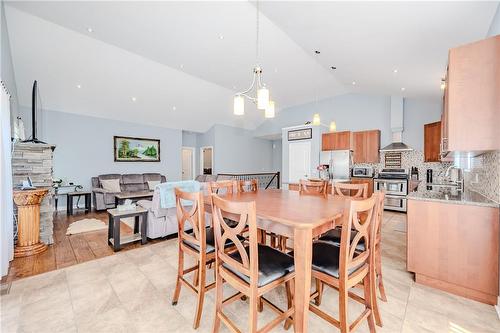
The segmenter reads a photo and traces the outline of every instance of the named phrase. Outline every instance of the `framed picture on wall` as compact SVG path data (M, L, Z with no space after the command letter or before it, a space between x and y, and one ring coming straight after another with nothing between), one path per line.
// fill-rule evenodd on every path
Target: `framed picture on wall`
M304 129L292 130L288 131L288 141L292 141L303 140L312 139L312 128L308 128Z
M119 136L114 136L114 162L160 162L160 139L153 139Z

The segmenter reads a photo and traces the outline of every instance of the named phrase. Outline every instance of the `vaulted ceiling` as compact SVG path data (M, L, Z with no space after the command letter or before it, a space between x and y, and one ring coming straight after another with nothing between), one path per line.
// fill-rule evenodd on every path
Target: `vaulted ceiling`
M245 115L242 119L232 115L232 97L236 91L243 90L250 84L252 68L256 62L255 47L256 3L241 2L7 2L6 13L20 105L29 105L32 80L38 79L44 107L49 109L203 132L215 123L255 129L263 120L263 114L247 102ZM279 109L353 91L366 93L391 94L420 97L436 97L440 95L439 82L445 69L448 48L485 37L497 6L496 2L433 2L415 3L373 2L365 3L331 2L262 2L260 6L260 63L264 70L264 78Z

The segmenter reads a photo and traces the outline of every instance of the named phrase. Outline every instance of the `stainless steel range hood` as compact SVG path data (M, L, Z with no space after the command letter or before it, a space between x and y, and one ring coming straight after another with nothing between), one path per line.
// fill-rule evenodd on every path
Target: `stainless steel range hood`
M402 142L394 142L380 149L380 152L389 152L408 151L412 151L413 149L404 143Z
M402 135L404 128L403 124L404 106L404 101L403 97L395 96L391 96L391 109L390 113L391 121L392 143L380 149L380 152L393 152L412 151L413 149L404 143L402 141Z

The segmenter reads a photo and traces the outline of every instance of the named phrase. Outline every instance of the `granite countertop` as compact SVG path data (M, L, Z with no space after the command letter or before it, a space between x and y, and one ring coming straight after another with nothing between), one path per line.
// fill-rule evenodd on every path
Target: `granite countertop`
M490 207L499 207L500 205L478 193L471 190L466 190L462 192L458 191L454 188L437 186L429 186L424 182L422 182L415 191L408 194L408 199L427 201L435 201L456 204L472 205Z

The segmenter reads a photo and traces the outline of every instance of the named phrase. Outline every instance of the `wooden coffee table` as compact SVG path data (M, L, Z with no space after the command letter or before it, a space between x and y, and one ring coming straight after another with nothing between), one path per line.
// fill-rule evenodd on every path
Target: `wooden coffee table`
M117 209L108 209L108 244L112 245L115 252L120 250L122 245L140 240L142 245L147 243L147 210L140 207L134 209L120 211ZM135 217L134 234L129 236L121 237L120 232L120 219L130 217ZM140 233L139 230L139 224L140 226Z
M122 204L125 200L129 199L135 202L139 200L146 199L151 199L153 196L154 191L140 191L138 192L122 192L115 195L115 206L118 206L118 204Z

